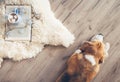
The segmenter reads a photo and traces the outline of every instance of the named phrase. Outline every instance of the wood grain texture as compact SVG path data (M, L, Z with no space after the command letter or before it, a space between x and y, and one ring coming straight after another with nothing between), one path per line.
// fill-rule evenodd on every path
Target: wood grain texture
M87 40L95 34L102 33L105 35L105 40L106 42L110 42L111 46L109 53L110 56L106 59L105 63L101 65L101 67L100 71L93 81L91 82L120 82L120 77L119 79L120 73L120 24L120 0L50 0L51 6L53 11L55 12L55 16L64 23L65 26L75 35L76 39L73 45L72 44L69 48L65 48L61 46L56 47L52 46L46 46L46 48L40 53L39 53L37 57L30 59L24 60L20 62L14 62L11 60L6 59L2 65L2 67L0 70L0 82L55 82L56 78L60 75L65 68L66 66L66 62L68 58L80 45L83 41Z

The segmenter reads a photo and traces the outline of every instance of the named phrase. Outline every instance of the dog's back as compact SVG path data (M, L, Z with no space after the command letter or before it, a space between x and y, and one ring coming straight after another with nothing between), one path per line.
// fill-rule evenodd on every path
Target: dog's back
M82 45L80 49L83 52L79 53L74 53L69 59L67 63L67 68L65 72L61 75L57 81L58 82L90 82L96 75L99 69L99 64L103 62L104 58L104 47L103 49L104 45L99 41L94 41L90 42L86 42Z
M91 65L89 61L86 60L83 56L83 54L76 54L72 56L71 56L68 61L67 64L67 68L63 74L62 74L56 82L89 82L89 80L90 80L96 75L96 71L95 70L99 67L97 65L93 66Z

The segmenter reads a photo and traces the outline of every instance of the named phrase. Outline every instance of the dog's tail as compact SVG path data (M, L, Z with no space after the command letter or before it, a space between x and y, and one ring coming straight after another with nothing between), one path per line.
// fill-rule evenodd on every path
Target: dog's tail
M59 78L55 81L57 82L69 82L70 78L70 76L66 71L64 72L59 76L61 77L57 77Z

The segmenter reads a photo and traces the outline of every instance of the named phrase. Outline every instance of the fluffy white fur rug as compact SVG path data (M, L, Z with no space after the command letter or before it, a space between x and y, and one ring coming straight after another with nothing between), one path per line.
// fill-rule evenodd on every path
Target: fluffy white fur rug
M56 19L50 7L49 0L5 0L2 2L0 2L0 18L2 18L0 22L0 66L4 58L10 58L14 60L18 60L18 61L23 59L35 57L44 47L44 45L49 44L49 45L53 45L57 46L58 45L62 45L66 47L67 47L74 42L74 37L66 28L58 19ZM4 38L5 23L4 19L5 13L5 5L7 4L17 4L15 5L23 4L27 4L32 6L32 12L34 16L33 18L32 33L32 42L15 42L5 41Z

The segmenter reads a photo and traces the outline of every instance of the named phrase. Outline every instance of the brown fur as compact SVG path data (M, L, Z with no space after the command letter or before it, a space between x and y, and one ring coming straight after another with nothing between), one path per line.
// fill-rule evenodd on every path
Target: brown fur
M67 68L60 76L57 80L56 82L89 82L95 77L99 70L99 66L101 62L102 63L104 59L104 44L101 42L97 41L94 41L90 42L86 42L81 46L80 50L82 50L82 53L79 54L75 53L70 57L67 63ZM87 55L85 54L89 54L94 56L96 63L97 64L93 66L89 61L85 59L84 55Z

